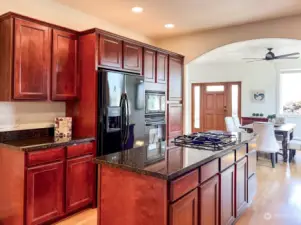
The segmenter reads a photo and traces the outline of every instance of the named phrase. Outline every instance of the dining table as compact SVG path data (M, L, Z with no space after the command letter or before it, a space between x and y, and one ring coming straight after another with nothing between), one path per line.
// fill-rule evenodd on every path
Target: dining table
M275 124L274 127L275 135L278 141L282 141L282 145L283 159L284 162L287 162L288 152L288 145L289 141L293 139L294 134L294 130L296 126L296 124L290 123L286 123L284 124ZM241 129L245 130L249 133L253 132L253 123L249 124L240 126Z

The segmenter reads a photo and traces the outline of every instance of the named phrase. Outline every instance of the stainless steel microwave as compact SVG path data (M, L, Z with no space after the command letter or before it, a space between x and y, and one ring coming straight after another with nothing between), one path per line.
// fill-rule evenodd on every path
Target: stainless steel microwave
M157 114L165 114L166 103L166 99L165 92L150 91L146 91L145 94L145 113L146 115Z

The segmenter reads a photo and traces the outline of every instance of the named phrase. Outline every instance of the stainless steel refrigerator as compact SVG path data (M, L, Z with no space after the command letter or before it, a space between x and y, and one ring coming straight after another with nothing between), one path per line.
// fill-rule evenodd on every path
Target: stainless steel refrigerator
M107 70L98 70L98 128L98 144L97 155L104 155L141 146L143 146L145 142L145 102L144 78L139 75L128 73L118 72Z

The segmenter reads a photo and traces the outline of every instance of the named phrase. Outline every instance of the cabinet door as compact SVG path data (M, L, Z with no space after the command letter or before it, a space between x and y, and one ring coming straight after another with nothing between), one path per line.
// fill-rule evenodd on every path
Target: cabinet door
M27 178L26 189L27 193L26 204L26 220L28 225L41 224L56 218L63 215L63 202L64 184L63 177L64 167L63 161L54 163L47 164L27 169Z
M157 53L157 73L156 80L157 78L157 83L163 83L163 84L167 83L167 79L168 63L168 55L161 53Z
M221 208L220 219L220 224L223 225L228 225L232 224L235 218L235 170L234 165L229 168L220 174L220 198L221 205L220 210Z
M256 173L257 159L257 152L258 151L254 150L248 153L248 178L252 176L252 175Z
M77 98L78 86L77 59L77 36L74 34L57 30L53 30L53 45L52 50L53 54L52 63L52 100L71 100Z
M31 22L19 19L15 19L15 48L13 86L13 99L40 100L47 100L48 96L48 87L50 71L50 43L51 45L50 36L50 28Z
M176 202L170 205L170 225L197 225L198 223L198 211L197 213L198 207L198 194L197 190L192 191L192 192Z
M156 52L152 50L144 48L144 72L143 74L146 82L155 82L156 66Z
M248 175L247 174L247 159L245 156L245 158L236 163L236 216L239 216L242 212L243 211L247 204L248 197L247 188Z
M123 64L124 62L123 67L124 69L129 70L135 72L141 72L142 66L142 47L132 44L124 42L123 51L123 57L124 55Z
M201 184L200 191L200 225L219 225L219 175L217 175L202 185Z
M102 36L102 34L99 38L99 64L100 66L117 68L121 68L122 66L122 41L116 38L111 37L107 36Z
M180 104L168 104L167 113L168 117L167 118L167 126L168 130L167 132L167 136L169 140L177 136L182 135L182 125L183 127L182 118L182 105Z
M79 157L72 159L67 160L66 179L66 208L67 212L73 211L83 207L91 203L92 203L93 194L94 176L94 166L92 161L93 155L86 155L88 156Z
M168 87L168 100L182 101L182 59L179 58L169 57L169 68Z

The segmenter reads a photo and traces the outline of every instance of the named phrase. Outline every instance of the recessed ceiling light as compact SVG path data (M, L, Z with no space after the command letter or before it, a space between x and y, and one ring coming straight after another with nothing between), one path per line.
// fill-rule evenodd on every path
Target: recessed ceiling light
M174 28L175 25L173 24L165 24L165 28L171 29Z
M132 10L132 12L136 13L140 13L143 12L143 8L139 7L133 7Z

